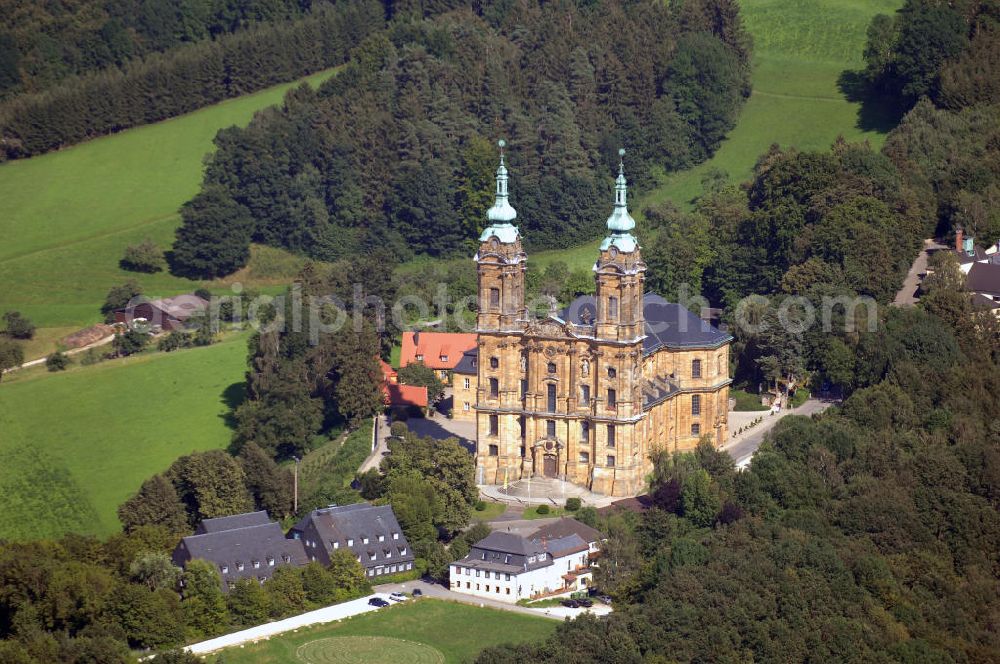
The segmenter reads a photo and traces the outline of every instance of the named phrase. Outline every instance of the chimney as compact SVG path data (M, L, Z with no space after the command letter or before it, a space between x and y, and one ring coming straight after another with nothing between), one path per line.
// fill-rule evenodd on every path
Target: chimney
M419 329L413 331L413 343L415 348L418 347L419 343Z
M955 242L955 248L957 252L963 251L963 246L964 234L963 230L960 226L956 231Z

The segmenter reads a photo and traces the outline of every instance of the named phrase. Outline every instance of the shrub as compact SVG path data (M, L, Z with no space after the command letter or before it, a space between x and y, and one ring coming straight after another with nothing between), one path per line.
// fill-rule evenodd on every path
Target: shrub
M23 316L18 311L9 311L4 314L3 318L6 323L6 333L13 338L22 339L29 339L33 337L36 329L34 324L27 318Z
M158 350L165 352L170 352L177 349L190 347L192 343L191 335L183 332L173 331L166 336L160 339L157 346Z
M485 502L481 500L476 501L476 502L474 506L475 510L480 512L485 511L487 506Z
M71 362L69 356L59 351L57 351L47 356L45 364L49 372L64 371Z
M576 497L571 497L566 500L565 509L568 511L575 512L579 510L582 506L582 502L580 498Z
M149 238L137 244L127 246L123 257L119 263L123 269L136 272L151 273L162 271L165 266L163 251Z
M550 510L549 505L545 504L540 504L536 509L536 514L549 514Z

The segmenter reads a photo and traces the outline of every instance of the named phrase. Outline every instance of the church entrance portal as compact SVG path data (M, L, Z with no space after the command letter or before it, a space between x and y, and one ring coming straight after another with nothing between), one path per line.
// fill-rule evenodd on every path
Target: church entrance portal
M543 472L546 477L556 477L557 473L557 465L556 458L553 456L545 455L543 461Z

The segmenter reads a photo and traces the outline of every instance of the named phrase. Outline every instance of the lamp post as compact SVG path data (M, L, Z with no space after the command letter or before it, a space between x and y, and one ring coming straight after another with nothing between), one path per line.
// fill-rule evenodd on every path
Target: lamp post
M300 459L297 455L294 459L295 464L293 486L293 511L297 516L298 506L298 474Z

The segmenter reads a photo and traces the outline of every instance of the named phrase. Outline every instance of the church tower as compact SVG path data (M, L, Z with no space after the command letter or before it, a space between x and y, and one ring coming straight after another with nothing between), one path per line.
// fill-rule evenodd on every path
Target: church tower
M475 258L478 274L478 303L477 326L478 340L476 412L477 430L477 482L499 483L520 478L524 448L524 420L521 416L526 357L520 350L524 332L528 324L525 297L526 256L518 229L512 223L516 218L516 210L509 204L508 177L503 154L505 142L500 140L500 164L496 173L496 197L494 205L487 212L489 224L479 238L480 245Z
M623 148L619 153L621 160L615 190L615 207L607 222L609 234L601 244L599 257L594 267L596 281L597 321L596 335L598 339L622 342L634 342L644 335L643 301L646 266L642 259L638 242L631 232L636 223L627 210L627 188L623 162L625 152Z
M522 330L526 322L525 291L526 254L523 249L519 232L512 222L516 219L516 210L509 204L508 175L504 162L503 150L505 143L502 139L498 142L500 149L500 164L496 172L496 197L494 205L487 212L489 225L479 237L480 245L475 258L478 268L478 308L477 327L479 331Z

